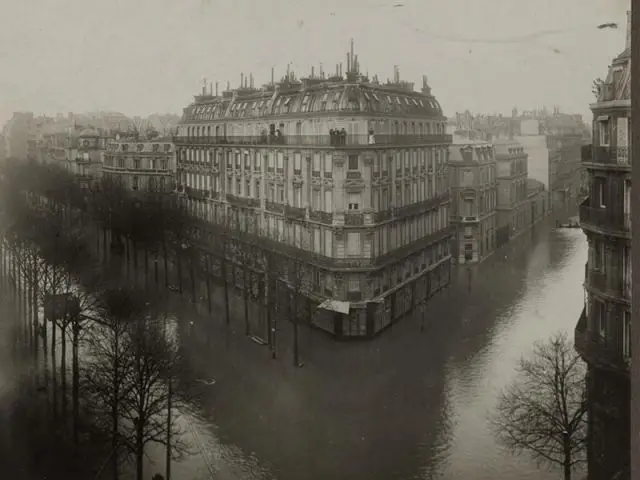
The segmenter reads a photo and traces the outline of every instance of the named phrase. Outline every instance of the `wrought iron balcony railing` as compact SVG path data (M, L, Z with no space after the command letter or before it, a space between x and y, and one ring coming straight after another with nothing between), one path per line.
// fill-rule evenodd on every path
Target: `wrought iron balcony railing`
M452 136L447 134L425 134L421 135L413 134L377 134L372 137L365 134L348 134L343 137L327 135L284 135L279 137L254 135L242 136L173 136L173 142L177 145L183 146L192 145L257 145L264 146L275 145L310 146L325 146L342 147L372 145L395 145L448 144L452 142Z
M576 349L586 362L594 366L598 366L604 369L620 372L629 372L629 361L623 354L621 341L615 342L613 338L607 338L599 336L596 332L589 331L588 324L585 308L583 309L574 332L574 344Z
M629 213L625 214L621 209L611 208L599 208L588 205L589 199L586 199L580 207L579 211L580 215L580 222L583 227L590 228L623 234L629 234L631 225Z

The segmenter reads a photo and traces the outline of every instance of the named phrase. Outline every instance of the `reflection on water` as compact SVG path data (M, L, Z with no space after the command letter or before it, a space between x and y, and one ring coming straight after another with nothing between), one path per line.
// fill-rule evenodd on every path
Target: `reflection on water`
M191 379L217 379L215 384L203 387L198 412L184 412L180 420L195 453L172 467L174 480L225 479L364 479L404 480L411 479L550 480L559 476L539 470L527 457L510 457L495 444L486 421L501 388L511 380L519 357L531 351L532 343L560 329L572 331L583 303L582 280L587 245L581 232L540 230L537 234L499 252L472 273L472 289L468 284L468 272L461 268L453 277L452 286L430 302L425 332L421 332L419 319L406 318L376 339L366 342L337 342L316 332L303 334L301 342L305 366L301 370L291 367L286 322L280 322L279 359L271 360L267 352L241 336L189 334L188 353ZM164 448L153 447L146 473L164 472ZM174 335L186 340L183 327ZM213 321L222 325L224 320L213 315ZM213 339L205 346L203 338Z
M453 380L448 386L452 396L456 426L452 432L452 444L449 467L441 477L450 479L469 478L479 479L514 478L525 480L558 478L557 473L540 472L526 456L514 457L507 456L494 441L485 419L495 406L498 392L514 378L514 367L521 357L531 352L533 342L546 339L553 331L562 330L571 333L582 308L583 298L581 279L586 253L586 245L579 231L560 231L553 234L550 241L539 244L527 262L526 275L526 292L522 298L497 316L490 341L480 353L469 364L453 366ZM564 254L560 256L556 253L563 250Z

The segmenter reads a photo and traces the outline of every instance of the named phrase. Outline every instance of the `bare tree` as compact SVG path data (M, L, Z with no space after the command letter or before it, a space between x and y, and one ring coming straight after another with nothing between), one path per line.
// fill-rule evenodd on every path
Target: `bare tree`
M119 478L119 465L123 449L121 417L124 403L130 388L125 380L129 377L133 367L133 355L132 346L126 337L133 319L142 314L141 305L136 301L128 290L118 289L108 289L100 295L101 303L97 313L97 324L88 337L89 353L85 366L84 385L90 399L90 408L93 412L97 428L109 436L111 444L110 458L114 480Z
M557 333L545 342L536 342L532 358L522 358L518 368L519 377L501 393L496 411L490 420L499 441L510 451L517 454L528 453L539 463L563 468L565 480L570 480L574 468L585 460L586 433L585 366L565 333Z
M171 422L166 421L168 404L172 413L179 410L173 390L167 386L167 379L173 379L172 372L179 361L177 345L168 338L166 331L166 323L152 315L138 316L131 325L127 336L128 348L132 353L132 366L125 379L127 394L124 398L122 414L126 426L122 437L125 445L133 455L136 463L137 480L143 480L143 461L146 448L149 443L156 443L164 445L170 449L171 454L177 457L187 452L187 445L181 440L182 432L175 422L175 416L171 415Z

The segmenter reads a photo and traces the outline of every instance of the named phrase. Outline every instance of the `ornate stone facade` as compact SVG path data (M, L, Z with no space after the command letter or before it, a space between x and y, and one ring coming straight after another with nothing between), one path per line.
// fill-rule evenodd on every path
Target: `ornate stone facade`
M398 72L394 81L383 84L360 73L357 57L352 54L344 77L338 66L334 75L327 77L323 72L298 81L291 71L279 83L272 82L259 89L253 87L253 79L241 79L240 88L214 94L205 90L184 111L176 141L178 191L185 195L188 208L206 223L220 225L232 221L259 238L263 247L305 259L308 296L316 306L328 298L348 303L348 315L315 309L312 322L339 337L363 337L375 335L449 282L450 262L449 193L447 183L447 147L452 138L444 132L445 118L425 79L421 93L414 91L413 84L400 81Z

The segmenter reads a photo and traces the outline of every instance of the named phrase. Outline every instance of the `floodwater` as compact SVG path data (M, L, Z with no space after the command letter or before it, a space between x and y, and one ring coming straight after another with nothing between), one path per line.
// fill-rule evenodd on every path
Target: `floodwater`
M374 340L365 342L336 342L317 332L302 334L301 354L305 363L304 368L293 368L287 333L281 333L279 359L271 360L267 350L245 339L227 338L216 329L219 338L204 346L204 322L222 323L222 319L195 319L203 333L194 335L194 376L217 381L206 388L203 399L206 420L198 425L201 453L173 468L177 478L265 479L412 479L543 480L561 478L561 472L540 471L526 456L512 457L497 445L486 423L501 388L514 378L514 370L520 357L532 350L533 343L563 329L571 335L583 305L583 277L587 248L581 230L553 230L543 225L499 252L472 272L471 289L466 268L460 268L451 287L432 300L423 332L418 318L406 318ZM218 469L216 478L207 473L206 462ZM241 318L236 329L242 330Z
M454 271L451 287L432 299L423 330L419 318L405 318L377 338L362 342L336 342L320 332L302 330L300 346L304 367L293 368L290 333L285 322L279 322L278 358L273 360L267 349L243 337L243 318L232 318L232 331L226 332L222 312L204 316L176 308L176 316L185 324L195 322L190 335L183 334L194 382L199 387L200 405L196 415L183 415L180 420L195 454L172 465L173 480L236 479L323 480L327 479L398 480L421 479L534 480L561 479L561 472L540 471L526 456L512 457L496 444L486 424L500 389L512 379L519 357L530 352L533 343L561 329L571 334L583 305L582 285L587 248L581 230L553 230L543 225L524 235L472 271L471 283L465 266ZM151 451L147 476L164 471L164 454L161 447ZM0 379L11 377L5 370L11 363L0 364Z

